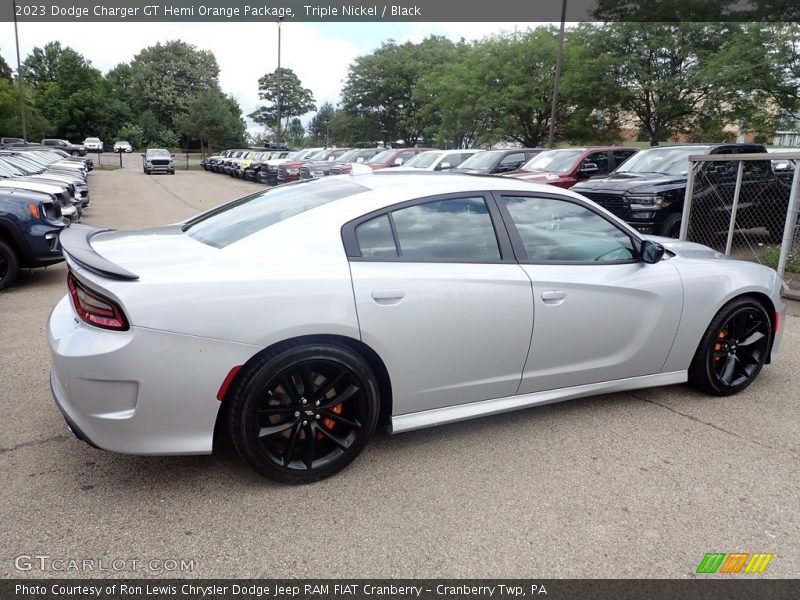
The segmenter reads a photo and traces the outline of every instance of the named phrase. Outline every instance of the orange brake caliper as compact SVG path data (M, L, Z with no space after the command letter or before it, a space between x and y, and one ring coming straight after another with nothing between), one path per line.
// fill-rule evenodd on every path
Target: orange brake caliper
M335 421L329 418L326 418L321 421L321 425L325 427L330 430L334 429L336 425ZM341 414L343 408L342 404L338 404L331 408L329 411L338 415ZM316 436L318 440L323 438L323 433L317 432Z
M720 351L722 347L720 343L716 343L714 347L714 351L716 352ZM724 339L725 335L725 331L720 331L717 338ZM720 356L714 356L714 361L716 362L720 360Z

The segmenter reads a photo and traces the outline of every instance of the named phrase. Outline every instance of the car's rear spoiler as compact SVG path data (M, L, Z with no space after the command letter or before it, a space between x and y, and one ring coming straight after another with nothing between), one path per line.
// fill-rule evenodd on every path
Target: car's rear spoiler
M120 280L138 280L139 276L106 259L93 249L90 242L93 236L103 232L113 231L113 229L74 224L62 230L59 237L62 248L67 257L81 266L97 274L108 278Z

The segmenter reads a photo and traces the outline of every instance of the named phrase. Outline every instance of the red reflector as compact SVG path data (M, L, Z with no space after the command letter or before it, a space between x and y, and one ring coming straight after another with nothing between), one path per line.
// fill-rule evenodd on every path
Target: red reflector
M775 313L774 324L774 333L776 333L777 334L780 328L781 322L781 317L780 313L776 311Z
M228 373L222 383L216 396L216 399L221 402L225 397L229 388L235 377L241 368L241 364L233 367Z
M68 271L67 282L73 307L80 318L85 322L94 326L111 330L123 331L129 329L129 325L121 308L112 300L80 283L72 274Z

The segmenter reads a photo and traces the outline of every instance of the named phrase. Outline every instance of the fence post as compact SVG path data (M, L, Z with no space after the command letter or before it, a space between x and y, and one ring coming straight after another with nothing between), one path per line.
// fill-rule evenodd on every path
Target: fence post
M689 223L689 218L691 211L693 192L695 180L695 170L701 163L692 162L690 158L690 167L688 175L686 191L684 202L679 235L679 240L686 240L687 238Z
M725 253L726 256L730 256L732 246L732 242L739 202L743 172L744 161L740 160L738 163L737 172L737 177L735 187L727 238Z
M783 279L786 264L793 240L794 234L794 230L797 224L798 208L798 192L800 188L800 159L794 159L794 171L788 205L780 253L776 270L779 277Z

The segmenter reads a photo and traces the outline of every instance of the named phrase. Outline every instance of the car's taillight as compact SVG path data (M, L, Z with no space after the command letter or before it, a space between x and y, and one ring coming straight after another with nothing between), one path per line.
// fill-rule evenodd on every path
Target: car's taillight
M68 271L67 282L73 306L77 314L83 321L98 327L111 330L124 331L129 329L129 325L121 308L114 301L83 285Z

